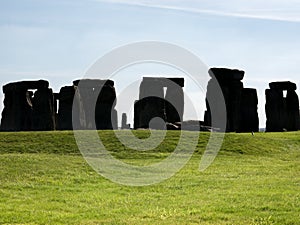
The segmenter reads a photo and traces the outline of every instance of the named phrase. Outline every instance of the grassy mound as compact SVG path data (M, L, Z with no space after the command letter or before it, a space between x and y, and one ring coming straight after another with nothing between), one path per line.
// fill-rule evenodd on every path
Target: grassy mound
M258 133L253 136L249 134L226 134L222 148L213 164L203 172L199 172L199 163L209 138L209 133L201 133L196 151L187 165L173 177L161 183L152 186L140 187L130 187L116 184L100 176L88 166L77 147L73 133L69 132L40 132L0 133L0 224L299 224L300 216L300 132L286 133ZM178 142L179 135L178 131L168 131L166 140L153 150L145 152L135 151L126 147L119 142L112 131L99 131L100 138L114 156L127 163L138 164L149 164L160 161L169 155L174 149ZM135 135L140 138L149 138L149 131L134 131ZM119 131L126 136L131 131Z

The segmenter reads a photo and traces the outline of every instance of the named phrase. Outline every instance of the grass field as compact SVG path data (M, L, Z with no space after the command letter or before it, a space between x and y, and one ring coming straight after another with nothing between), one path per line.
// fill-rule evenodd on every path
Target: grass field
M258 133L253 136L249 134L227 134L221 150L213 164L203 172L198 171L200 161L209 137L209 133L201 133L197 149L189 162L183 169L170 179L156 185L141 187L132 187L116 184L100 176L90 168L81 155L78 149L72 132L22 132L18 133L0 133L0 224L254 224L300 224L300 132L284 133ZM173 131L168 132L166 141L153 151L147 152L137 152L126 148L117 141L112 131L99 131L100 136L115 157L128 163L137 164L150 164L164 158L172 151L178 140L178 132ZM150 134L146 131L138 131L134 133L141 138L145 138Z

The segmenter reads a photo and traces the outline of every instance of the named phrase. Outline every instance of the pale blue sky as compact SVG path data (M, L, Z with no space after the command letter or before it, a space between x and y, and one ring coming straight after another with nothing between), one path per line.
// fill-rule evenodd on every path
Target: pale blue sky
M13 81L43 78L49 80L53 89L58 92L61 86L71 84L74 79L82 77L88 67L100 57L112 49L125 44L138 41L153 40L173 43L192 51L200 57L204 63L211 67L220 66L243 69L247 72L244 81L245 87L253 87L258 89L260 100L259 110L261 122L260 126L264 128L264 89L268 87L269 82L279 80L290 80L296 82L299 87L300 41L300 1L292 0L285 1L274 0L264 1L254 0L250 1L242 0L215 1L209 0L132 0L59 0L12 0L0 2L0 85ZM199 102L199 111L203 110L203 100L194 99ZM160 72L159 67L154 70L146 70L145 73ZM142 76L143 70L137 67L136 73ZM122 89L121 79L115 88ZM134 67L126 75L135 73ZM187 86L185 91L196 91ZM177 73L171 69L168 73ZM190 93L197 98L197 93ZM169 71L162 69L161 73Z

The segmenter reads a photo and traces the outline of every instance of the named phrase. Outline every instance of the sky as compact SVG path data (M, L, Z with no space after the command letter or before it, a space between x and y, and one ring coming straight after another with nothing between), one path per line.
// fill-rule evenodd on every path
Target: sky
M209 67L223 67L240 69L245 71L244 86L257 89L259 97L259 105L260 127L265 127L265 116L264 109L265 99L264 92L270 82L289 80L295 82L299 87L300 41L300 1L296 0L251 0L215 0L71 0L12 0L0 2L0 86L13 81L44 79L48 80L54 91L58 92L62 86L71 85L73 80L83 77L90 66L98 59L113 49L130 43L150 40L166 42L180 46L194 53ZM187 76L180 71L169 66L145 64L133 66L118 72L115 77L117 94L121 94L117 106L119 113L131 111L134 99L138 97L138 84L142 76ZM186 108L185 119L203 119L205 93L194 86L187 78L184 90L189 95L198 111L198 118L193 118ZM124 98L125 89L135 93L130 100ZM128 87L131 81L136 81L135 85ZM132 123L132 115L129 115L129 122ZM0 93L0 103L4 94ZM0 104L1 112L4 105Z

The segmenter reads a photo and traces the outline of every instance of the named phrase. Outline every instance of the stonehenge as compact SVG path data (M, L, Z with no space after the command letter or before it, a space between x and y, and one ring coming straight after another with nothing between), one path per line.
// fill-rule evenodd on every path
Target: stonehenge
M37 81L25 81L7 84L2 88L5 96L0 129L2 131L45 131L58 130L87 129L117 129L117 112L114 108L116 103L116 94L113 81L109 80L91 80L85 79L74 81L72 86L66 86L61 88L59 93L54 93L49 87L48 81L41 80ZM92 103L95 107L91 107ZM36 89L36 92L31 91Z
M265 93L266 95L266 105L265 107L267 120L266 125L266 131L269 132L293 131L297 131L300 127L299 104L299 100L298 96L296 92L297 87L295 83L290 82L273 82L269 84L270 89L267 89ZM286 96L284 96L284 91L286 91Z
M206 107L204 121L195 120L183 121L184 107L184 78L143 77L139 90L139 98L133 103L134 109L134 129L163 129L178 130L182 129L194 131L249 132L259 132L258 97L256 89L245 88L242 81L245 75L245 71L222 68L211 68L208 72L211 78L207 84ZM3 86L4 100L4 106L1 120L0 131L40 131L63 130L87 130L95 129L99 130L112 129L118 129L118 116L115 108L117 99L114 81L110 80L90 79L74 80L72 85L62 87L58 93L53 93L48 81L42 80L13 82ZM299 99L296 92L297 88L296 84L288 81L282 82L273 82L269 84L269 89L265 90L266 102L265 106L266 118L266 132L296 131L300 129ZM123 113L120 129L131 129L127 121L127 114ZM226 127L222 128L223 121Z
M184 97L183 92L184 82L184 78L170 78L144 77L142 81L140 86L139 99L134 104L134 129L144 128L145 129L149 128L156 129L165 129L166 123L174 123L183 121L184 105Z
M221 118L220 114L226 115L226 125L225 132L255 132L259 130L258 111L257 113L258 104L258 100L257 93L255 89L244 88L242 81L244 77L245 71L227 69L225 68L210 68L209 73L211 79L208 83L207 89L206 102L207 111L205 113L205 120L204 122L205 126L212 126L213 120L217 121L214 125L218 128L221 127L222 121L218 121L218 117ZM216 99L216 92L220 89L224 98L225 104L225 108L223 109L219 107L219 102L217 101L222 101L222 99ZM214 109L215 113L212 119L212 108ZM219 123L221 125L218 127Z

